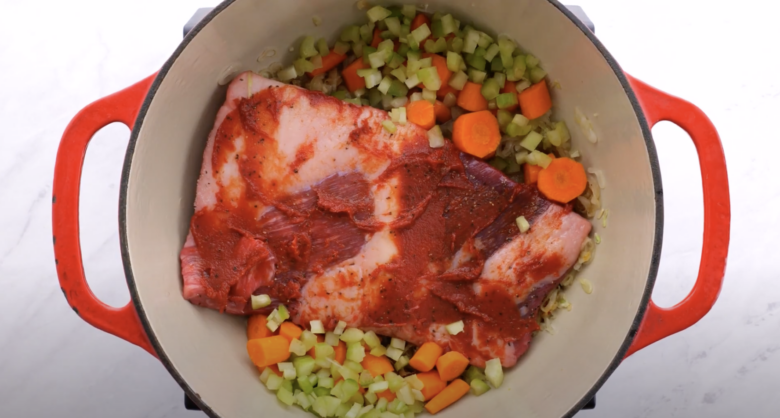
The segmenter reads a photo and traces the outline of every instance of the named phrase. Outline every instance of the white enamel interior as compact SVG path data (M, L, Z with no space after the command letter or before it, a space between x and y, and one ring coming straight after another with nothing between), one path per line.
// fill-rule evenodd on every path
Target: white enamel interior
M225 92L216 82L227 73L249 69L260 70L272 62L291 58L288 48L304 34L334 38L343 25L366 19L353 0L290 0L280 1L236 0L200 31L174 62L150 104L138 136L128 180L126 200L126 231L129 258L138 296L157 341L183 379L215 413L224 418L255 416L305 416L301 409L285 408L262 386L246 354L244 320L191 305L182 299L179 254L192 215L195 186L205 141ZM649 157L636 114L611 67L587 37L556 7L544 0L466 0L456 1L428 0L418 6L454 14L465 23L471 20L477 27L512 36L525 49L539 57L551 80L560 82L561 89L553 91L556 116L565 120L573 134L574 147L582 151L584 164L602 169L608 181L602 200L610 212L608 228L594 227L604 241L597 248L595 260L581 275L594 283L594 294L586 295L577 284L565 295L573 304L573 311L561 313L554 321L557 335L539 334L526 354L514 369L507 371L504 386L481 397L467 397L442 414L452 417L482 416L553 417L563 416L586 394L608 368L625 339L640 306L650 270L656 220L654 190ZM573 120L574 106L579 106L592 120L599 137L597 146L587 143ZM259 64L256 60L267 47L277 50L276 56ZM322 18L322 25L316 28L311 22L314 14Z

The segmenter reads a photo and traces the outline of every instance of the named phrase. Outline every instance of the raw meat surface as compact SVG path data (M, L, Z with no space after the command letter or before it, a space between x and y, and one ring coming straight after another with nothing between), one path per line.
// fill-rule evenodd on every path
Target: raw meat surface
M420 344L429 340L466 354L474 365L483 366L486 360L497 357L508 368L526 351L532 332L538 329L534 316L544 296L573 264L592 225L569 209L545 200L533 186L518 185L480 160L458 152L449 142L437 150L429 147L426 131L412 124L399 125L396 134L388 134L381 125L388 112L352 105L331 97L245 73L233 80L206 145L190 231L181 254L184 298L195 304L233 314L252 314L250 294L269 294L275 305L283 302L290 310L293 321L304 326L318 318L331 330L340 319L352 326ZM463 319L466 331L454 336L447 333L444 326ZM532 224L528 233L520 234L514 219L522 215Z

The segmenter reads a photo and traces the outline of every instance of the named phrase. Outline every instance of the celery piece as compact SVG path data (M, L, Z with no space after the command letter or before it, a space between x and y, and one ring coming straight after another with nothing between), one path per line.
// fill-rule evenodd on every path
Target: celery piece
M324 334L325 332L324 326L322 322L319 320L314 320L310 321L310 328L312 333L317 334Z
M464 331L464 324L462 320L459 320L459 321L449 324L445 327L447 331L450 335L456 335Z
M399 68L397 67L401 66L404 61L404 57L396 53L392 53L391 59L387 62L387 66L392 69Z
M356 57L362 57L365 45L363 42L356 42L352 44L352 50Z
M410 35L418 44L424 40L432 34L427 24L423 23L422 25L412 31Z
M406 376L404 379L405 383L409 385L410 388L415 389L422 390L424 387L424 383L418 378L416 374L411 374L413 375Z
M524 216L520 216L516 218L516 223L521 233L525 233L526 232L530 229L530 225Z
M272 370L268 367L264 368L260 376L259 377L260 381L265 384L271 374L274 374Z
M410 405L414 404L415 400L411 392L411 388L408 385L404 384L398 391L396 394L398 399L406 405Z
M399 40L400 42L400 39L406 39L407 36L411 33L410 26L409 24L401 24L400 31Z
M477 42L478 46L486 49L488 48L490 44L494 42L492 38L484 32L480 32L479 34L480 38Z
M479 379L473 379L470 384L472 393L476 396L479 396L490 390L490 388L483 380Z
M401 386L405 384L404 379L397 374L393 372L389 372L384 375L385 379L388 383L388 388L392 393L396 393Z
M492 61L498 54L500 49L498 45L498 44L493 43L486 49L486 53L484 54L484 58L488 61Z
M530 54L529 54L525 56L525 59L527 67L532 69L537 67L540 63L539 59L534 56Z
M482 84L485 80L486 74L485 72L474 69L469 69L469 77L470 81L471 81L478 84Z
M500 387L503 381L503 371L501 365L500 360L496 358L486 361L485 375L488 381L493 387L498 388Z
M341 42L358 42L361 40L360 33L360 28L355 25L351 25L342 30L340 37Z
M361 343L349 343L348 346L346 356L347 359L358 363L362 362L365 356L365 349ZM389 122L392 123L392 121Z
M503 158L499 157L495 157L488 161L489 165L500 171L504 171L507 167L507 163Z
M389 384L385 381L380 381L382 382L378 382L370 384L368 388L368 392L373 393L380 393L389 388Z
M371 393L369 392L364 394L364 398L366 402L370 404L374 404L377 402L378 398L378 397L375 393ZM366 388L369 385L365 385Z
M251 302L253 310L260 309L269 306L271 303L271 299L269 295L265 294L259 295L251 295Z
M277 78L281 81L288 81L293 79L297 77L298 75L296 70L294 66L290 66L285 68L277 72Z
M433 65L432 58L430 57L426 57L428 58L422 58L418 60L419 68L423 68L432 67Z
M385 22L388 28L388 29L395 37L399 37L401 33L401 24L400 20L396 17L390 17L386 19L385 18Z
M508 136L517 137L521 136L526 135L531 131L531 127L527 126L520 126L512 122L506 126L505 130Z
M444 139L443 134L438 124L433 127L427 132L429 143L430 148L439 148L444 146Z
M307 350L306 349L305 345L298 339L294 339L290 342L289 351L289 352L294 354L298 356L303 356L305 355Z
M513 106L518 103L517 98L517 93L501 93L496 98L496 104L499 109L505 109Z
M341 392L342 396L341 397L342 401L345 401L349 399L357 393L358 393L360 387L357 382L351 379L347 379L342 382L341 388Z
M469 54L473 53L477 47L478 42L480 38L480 32L472 29L472 30L467 31L465 37L462 52L469 53Z
M334 347L338 345L339 341L339 336L338 336L333 332L326 332L324 342L329 345Z
M449 82L449 86L457 90L462 90L466 83L467 83L469 78L467 74L462 71L459 71L454 73L451 77Z
M386 55L385 56L387 61L390 57L391 57L394 49L394 44L392 40L388 39L387 39L380 42L377 47L377 51L384 51Z
M436 68L434 67L421 68L417 73L417 76L426 88L430 90L438 90L441 86L441 81Z
M347 413L344 416L344 418L357 418L362 408L360 404L356 403L354 403L349 409Z
M304 345L307 351L314 347L315 344L316 346L317 341L317 337L312 332L308 330L304 330L301 335L300 338L301 341Z
M309 60L313 65L313 67L316 71L316 69L322 68L323 64L322 63L322 57L318 54L309 59Z
M374 356L385 356L386 354L386 349L384 346L380 345L376 347L371 349L370 354ZM422 100L421 96L418 98L414 96L416 95L414 94L422 96L420 95L422 94L418 92L413 94L411 100L410 98L410 102L415 101Z
M395 370L398 371L404 368L405 367L409 364L409 358L406 356L401 356L395 361L394 366Z
M381 81L378 86L377 89L384 94L387 94L393 80L389 77L385 76Z
M521 114L516 114L513 119L512 122L518 125L519 126L528 126L530 122L528 118L527 118Z
M503 63L500 57L495 57L491 62L491 71L495 72L499 72L504 71L504 68Z
M275 375L277 374L272 374L270 375L269 375L267 380L265 384L268 389L274 391L278 390L281 386L284 381L284 379L280 376Z
M372 331L367 331L369 332L364 333L362 337L362 338L370 348L374 348L382 344L378 336Z
M416 15L416 6L414 5L403 5L402 8L402 14L406 17L410 19L413 19Z
M384 120L383 122L382 120L382 125L385 129L388 132L392 134L396 132L396 126L389 120Z
M331 389L332 388L334 383L334 379L331 377L320 377L318 380L318 387L323 388Z
M551 145L556 146L556 147L561 145L562 141L562 139L560 133L556 130L549 130L545 132L545 139L550 142Z
M458 28L455 22L456 22L454 18L451 14L447 14L441 18L442 32L442 36L445 36L451 33L454 33Z
M512 40L504 38L499 38L498 43L499 48L499 52L503 66L507 68L511 67L513 63L513 52L515 51L516 45Z
M529 152L525 151L520 151L515 154L515 160L518 164L523 164L527 162L527 158L529 154Z
M493 77L498 83L501 89L502 87L502 90L505 86L506 79L506 75L503 73L495 73Z
M406 43L409 47L411 50L415 51L419 50L420 44L411 33L407 36L406 41Z
M431 26L431 32L432 38L441 38L445 36L442 23L440 19L436 19L432 21Z
M482 369L478 368L474 366L469 366L469 367L466 371L463 376L463 379L467 382L469 382L474 379L485 379L485 376Z
M455 37L448 41L448 50L449 50L456 53L460 53L463 49L464 42L462 38L458 37Z
M387 8L389 9L391 13L390 17L396 17L400 19L403 18L402 8L399 6L391 6Z
M362 47L362 53L363 53L362 57L364 64L370 64L369 57L369 55L374 53L377 51L376 48L367 45Z
M455 72L459 71L460 66L461 61L462 63L462 57L459 53L451 52L447 52L447 67L450 71Z
M375 69L380 68L385 65L385 61L386 53L385 51L377 51L368 55L369 61L370 66Z
M525 79L520 79L515 85L517 92L519 93L531 86L531 82L530 81Z
M391 11L381 6L375 6L367 11L367 16L371 22L375 22L380 21L389 17L392 13Z
M398 68L397 68L392 71L391 72L391 76L392 75L398 79L399 81L404 82L407 80L406 72L406 68L402 66Z
M406 56L410 49L408 45L403 43L402 42L399 46L397 51L395 52L398 54L404 57Z
M380 398L377 402L376 404L375 411L384 412L386 411L387 404L389 403L386 398Z
M333 333L338 336L342 335L345 330L347 325L346 322L340 320L334 330ZM356 96L358 92L359 91L363 90L363 94L359 95L362 96L366 94L365 89L360 89L355 92Z
M481 47L477 47L473 53L475 56L482 57L484 58L486 54L486 49Z
M313 56L318 53L317 49L315 46L315 41L314 37L310 36L305 36L301 42L299 50L300 57L305 59Z
M544 70L540 67L537 67L530 69L530 76L531 80L533 83L537 83L541 81L545 78L547 74L545 70Z
M426 89L428 88L423 88L422 93L421 92L422 96L423 99L435 104L436 98L436 91L430 90Z
M513 65L513 70L515 78L518 79L522 78L526 70L526 63L522 56L518 56L514 58Z
M541 166L542 168L546 168L552 162L552 158L546 154L537 150L533 150L527 159L535 165Z
M512 113L508 111L503 109L499 109L497 113L497 117L498 123L501 128L506 128L507 125L512 122L513 115Z
M284 388L288 390L288 391L292 393L293 391L293 385L291 380L284 380L281 385L280 388Z
M277 307L279 318L283 321L284 321L290 318L289 312L285 306L286 305L281 304Z
M426 52L433 53L439 53L447 51L447 43L445 38L439 38L435 41L428 39L425 43L424 48Z
M304 393L308 394L312 393L314 388L308 377L298 377L297 382L298 385Z
M359 384L363 387L366 387L373 383L373 377L369 371L368 370L364 370L360 375L358 380Z
M484 71L486 67L486 62L485 58L476 54L466 54L465 59L466 63L471 67L481 71Z
M520 143L520 146L530 151L534 151L542 141L543 137L542 135L534 131L530 131L526 136Z
M397 398L396 398L387 405L387 411L391 413L398 414L402 414L408 408L401 399Z
M304 392L300 392L296 394L295 395L295 399L297 404L301 406L304 410L307 410L310 406L311 408L311 403L309 400L308 396Z
M382 100L382 96L381 92L374 88L373 88L369 90L368 91L368 97L369 103L370 105L375 107L380 104Z
M295 398L292 393L285 388L280 388L277 392L277 399L278 399L285 404L289 406L292 406L295 402Z
M335 351L333 347L323 342L324 343L318 343L314 346L315 354L315 359L335 358Z
M408 88L401 81L397 80L392 80L390 87L386 93L394 97L405 97L408 92Z
M497 81L493 78L485 80L482 86L481 91L483 97L487 100L492 100L499 96L500 87Z
M369 24L362 25L359 30L361 40L365 43L367 44L371 43L371 42L373 38L373 26L375 26L371 23L367 23Z
M343 55L350 51L351 47L351 45L350 44L345 42L337 41L334 46L333 50L336 54Z
M555 130L560 133L562 143L568 142L571 138L571 136L567 126L564 121L558 121L555 126Z

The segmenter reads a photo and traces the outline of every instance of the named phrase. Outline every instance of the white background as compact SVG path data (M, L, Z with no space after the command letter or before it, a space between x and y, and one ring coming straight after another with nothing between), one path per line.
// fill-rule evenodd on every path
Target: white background
M197 7L213 6L216 1L152 0L125 1L73 0L65 2L1 0L0 5L0 285L0 417L201 417L202 413L183 410L183 393L159 362L135 346L88 326L71 311L60 292L53 261L50 205L54 161L60 135L71 117L87 103L127 86L157 70L182 39L182 27ZM779 3L753 0L726 2L671 0L633 1L578 0L595 24L597 35L629 74L701 106L719 128L729 167L733 215L730 259L720 299L705 320L636 354L621 365L597 395L597 409L577 414L577 418L606 417L775 417L780 409L780 293L777 240L780 191L776 121L780 112ZM662 123L653 130L661 160L665 198L664 249L654 299L664 307L679 301L692 286L697 269L702 230L700 177L694 147L682 130ZM117 203L121 166L129 133L123 125L111 125L98 133L87 153L81 196L82 240L87 277L95 293L110 305L123 306L129 298L122 271L117 232Z

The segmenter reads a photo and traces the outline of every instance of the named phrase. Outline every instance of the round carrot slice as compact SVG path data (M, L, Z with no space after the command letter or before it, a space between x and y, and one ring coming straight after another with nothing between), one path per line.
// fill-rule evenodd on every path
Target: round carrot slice
M576 198L584 192L587 186L587 177L583 165L569 158L556 158L545 168L540 171L538 175L537 186L540 192L548 199L562 203L567 203Z

